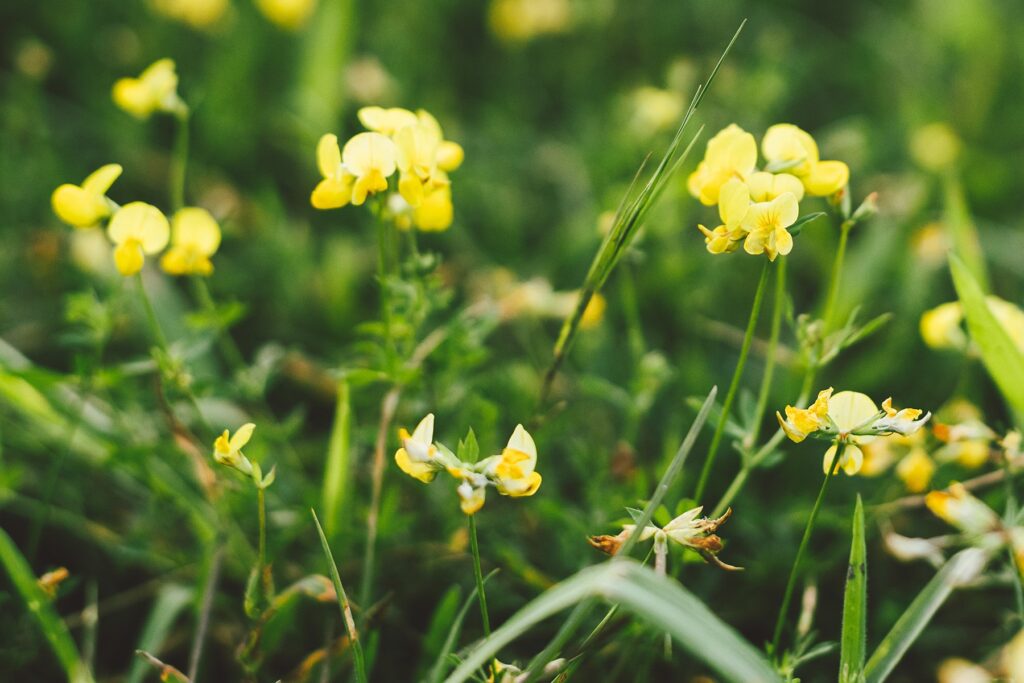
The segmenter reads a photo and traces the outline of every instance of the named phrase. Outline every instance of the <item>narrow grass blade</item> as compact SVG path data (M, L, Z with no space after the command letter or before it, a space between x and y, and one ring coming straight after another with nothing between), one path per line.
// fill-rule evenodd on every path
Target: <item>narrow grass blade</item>
M953 253L949 257L954 284L963 308L971 338L978 348L985 366L1019 420L1024 419L1024 354L1014 343L989 308L981 286L963 261Z
M666 469L657 487L639 519L635 521L637 530L642 530L647 525L666 494L669 487L681 470L714 404L717 393L717 385L710 391L676 454ZM640 533L633 533L625 542L616 557L627 557L639 538Z
M950 234L954 253L959 256L984 293L991 290L986 266L978 232L971 217L961 182L955 175L951 174L945 178L943 197L944 203L943 222Z
M954 589L976 578L989 558L981 549L969 548L956 554L947 561L904 612L870 657L864 670L866 683L883 683Z
M563 323L554 348L553 357L544 378L540 400L545 400L555 377L576 336L585 311L593 296L600 290L642 226L648 213L675 172L688 156L703 129L699 130L683 148L684 133L726 57L738 38L745 24L745 19L737 29L706 81L698 87L669 145L648 180L634 196L633 192L637 181L646 164L645 160L617 211L612 227L603 241L590 266L574 310Z
M845 590L841 638L839 678L840 683L861 683L864 679L863 671L866 652L866 612L867 578L866 549L863 508L861 499L858 494L853 518L851 550Z
M779 682L779 678L762 654L710 611L701 601L680 585L633 560L623 558L584 569L544 593L526 605L488 638L480 643L448 678L448 683L459 683L468 679L503 648L538 623L591 597L598 597L619 605L656 629L667 632L683 647L720 675L723 680L744 683Z
M364 656L361 643L359 639L348 598L341 581L339 573L325 533L314 510L310 509L318 532L324 554L327 559L341 614L350 642L353 654L356 679L359 683L366 683L367 679Z
M470 608L475 604L477 591L475 586L462 605L451 624L445 641L436 659L428 679L432 683L436 683L443 680L444 673L449 655L453 652L463 623ZM500 570L494 569L483 578L484 585Z
M92 683L93 678L81 659L76 645L64 623L53 607L49 598L40 587L27 561L7 534L0 528L0 560L10 577L12 582L39 626L67 676L68 681L75 683Z
M162 588L155 601L144 626L136 648L137 652L154 652L159 653L178 615L191 604L194 594L191 588L175 584L171 584ZM143 683L150 667L148 660L141 658L134 660L125 683Z
M350 443L351 413L350 390L347 381L341 380L338 384L334 421L328 447L323 486L321 508L325 516L324 525L327 538L334 538L339 525L340 518L346 508L345 503L348 490L348 479L350 471Z

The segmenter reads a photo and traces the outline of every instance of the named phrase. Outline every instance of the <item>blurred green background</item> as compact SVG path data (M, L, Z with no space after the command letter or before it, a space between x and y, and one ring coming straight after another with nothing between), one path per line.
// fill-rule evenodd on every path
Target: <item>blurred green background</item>
M710 134L733 121L757 135L782 120L813 132L825 157L848 162L854 199L879 191L881 215L852 233L840 306L870 316L892 311L892 322L821 372L819 382L934 410L958 395L977 402L998 431L1009 418L979 363L925 348L916 330L922 310L955 298L946 267L942 220L950 220L948 186L929 164L928 124L946 122L963 143L955 170L990 264L994 292L1014 303L1024 299L1021 160L1024 149L1024 25L1010 0L930 0L852 3L553 0L555 20L524 28L526 9L470 0L365 2L320 0L310 21L292 32L267 21L249 0L234 0L218 24L202 30L171 19L144 2L14 1L0 5L0 360L5 378L0 397L0 524L25 549L35 520L47 520L32 569L69 568L57 605L81 640L85 605L100 601L94 668L100 680L119 680L131 667L139 630L167 586L197 587L203 575L205 528L191 471L160 422L158 401L145 375L146 334L122 282L49 209L51 191L113 161L126 168L110 196L165 206L173 120L138 122L112 105L110 86L164 56L177 61L181 95L194 109L187 200L211 209L226 233L210 286L218 300L245 306L232 336L261 374L272 419L260 420L251 455L279 467L271 498L270 548L279 586L325 568L306 509L318 504L334 398L287 363L296 353L326 369L358 367L363 354L359 324L377 315L373 224L367 211L311 209L315 142L324 132L353 135L359 105L426 107L467 151L465 164L453 177L456 224L446 233L421 236L420 249L439 254L454 310L472 301L501 267L523 280L544 276L559 290L577 289L599 244L601 214L614 210L646 153L660 154L687 103L744 17L749 21L697 116L706 129L698 149L659 204L631 255L608 283L606 320L577 343L558 391L562 404L536 433L545 485L533 499L491 499L478 517L485 568L503 569L489 586L494 621L500 622L552 582L601 559L584 537L613 531L625 507L646 497L694 414L684 399L729 381L761 263L742 254L712 258L694 226L714 213L687 196L684 182ZM377 680L410 680L429 657L428 623L450 586L473 587L461 516L448 485L423 487L390 465L385 477L375 596L386 597L370 639ZM559 321L523 319L470 333L442 347L404 397L396 423L411 426L427 411L436 412L439 438L452 445L472 425L484 449L500 447L516 422L530 420ZM742 575L688 566L684 583L757 646L767 639L795 548L821 475L818 447L803 443L749 484L724 530L724 560L748 568ZM927 681L945 655L982 659L1011 634L1005 586L956 594L890 680ZM854 478L836 480L812 546L820 602L814 625L824 640L837 640L853 497L859 492L870 506L902 495L898 480ZM353 388L353 485L335 541L342 574L358 580L381 386ZM20 406L26 379L68 425L78 408L64 390L76 384L97 325L113 330L102 361L102 409L89 416L60 470L50 513L40 505L66 436ZM658 634L636 626L588 661L583 681L697 675L703 670L682 652L666 663ZM933 570L886 556L869 518L869 643L878 641ZM204 667L206 680L236 680L234 653L246 626L241 600L250 557L228 557L216 600ZM37 681L60 678L46 645L9 586L0 582L0 670ZM335 613L329 605L301 604L269 635L263 680L282 677L325 641ZM823 220L801 234L789 264L794 310L819 307L839 231ZM201 346L190 365L214 425L239 423L262 404L225 377ZM189 307L188 287L163 276L154 280L156 302L173 338L190 338L179 313ZM161 656L184 669L195 613L188 609L175 619ZM223 508L254 539L254 507L246 489L228 484ZM942 523L916 510L892 519L905 535L944 533ZM517 643L502 658L528 660L558 628L551 622ZM771 395L772 410L796 399L800 371L781 368ZM736 469L736 454L723 448L709 492L716 500ZM837 659L831 654L803 671L805 680L829 680ZM699 447L669 505L691 484L703 455ZM755 350L744 387L755 392L764 357ZM940 484L963 474L954 469L937 475ZM471 611L466 637L480 633Z

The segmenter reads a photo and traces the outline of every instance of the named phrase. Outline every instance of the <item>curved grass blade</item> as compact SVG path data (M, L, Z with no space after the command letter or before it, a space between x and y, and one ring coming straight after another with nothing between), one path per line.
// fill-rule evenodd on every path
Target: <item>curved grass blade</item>
M350 462L351 405L349 383L343 379L337 384L337 396L333 427L329 439L322 494L322 510L325 516L325 531L328 538L334 538L343 515L347 508L346 503L349 486Z
M69 680L73 683L93 683L92 676L80 657L77 647L66 626L53 607L49 598L40 587L27 561L8 535L0 528L0 561L8 573L12 582L39 626Z
M162 588L156 598L138 641L136 652L159 653L162 646L179 614L192 603L195 592L189 587L176 584L171 584ZM141 657L133 662L125 683L142 683L150 669L152 663Z
M984 365L1015 413L1019 422L1024 420L1024 354L1014 344L1005 330L989 309L982 287L961 258L950 253L949 261L955 287L963 308L971 338L980 351Z
M861 683L864 679L863 669L866 652L866 620L867 570L863 504L858 494L853 519L850 558L845 590L841 639L839 678L840 683Z
M864 672L866 683L883 683L895 667L954 589L974 579L981 571L989 558L981 549L968 548L951 557L942 567L908 607L876 649L865 666Z
M345 591L325 533L314 510L310 509L318 532L324 554L328 562L331 576L334 586L341 615L344 622L351 646L353 654L356 679L359 683L366 683L367 679L363 649L358 635L347 595Z
M544 593L526 605L488 638L481 642L446 680L450 683L459 683L468 679L504 647L543 620L592 597L598 597L619 605L656 629L667 632L684 648L703 661L725 680L741 683L779 682L779 678L762 654L716 616L698 599L677 583L626 557L584 569Z

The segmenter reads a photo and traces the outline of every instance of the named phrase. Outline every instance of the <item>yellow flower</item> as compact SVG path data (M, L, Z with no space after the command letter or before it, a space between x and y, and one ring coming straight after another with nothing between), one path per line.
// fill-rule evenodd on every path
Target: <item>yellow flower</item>
M931 491L925 498L926 505L934 514L950 524L969 534L981 534L1000 528L1000 520L997 514L984 503L969 493L961 483L954 482L944 491Z
M434 480L438 471L444 467L439 460L437 447L433 444L434 414L429 414L419 422L411 435L403 428L399 430L399 436L402 446L395 452L395 460L402 471L424 483L429 483Z
M540 487L542 479L540 474L535 471L537 456L536 446L530 435L520 423L515 429L506 446L500 455L490 459L485 471L494 481L499 493L513 497L532 496Z
M913 132L910 142L910 151L913 158L918 164L927 170L938 173L951 167L956 163L962 148L962 144L955 132L947 123L936 122L922 126Z
M753 136L735 124L731 124L717 134L708 142L704 158L689 177L687 182L690 193L704 204L710 206L718 203L720 191L725 183L734 178L744 179L754 170L757 160L757 146Z
M838 466L849 476L859 473L864 457L858 445L869 443L876 437L868 435L853 435L854 431L863 426L880 412L869 396L859 392L843 391L831 397L828 411L829 418L840 435L845 435L846 443ZM823 470L826 474L835 470L834 459L839 447L834 444L826 452L823 458Z
M197 207L187 207L176 212L171 221L171 246L161 259L161 267L170 275L210 275L214 268L209 258L217 251L221 240L221 232L218 224L211 214L205 209Z
M151 0L151 5L155 11L167 17L187 24L198 29L206 29L217 23L225 14L230 6L229 0Z
M820 161L817 145L813 138L805 131L792 124L776 124L768 129L762 142L762 151L768 163L769 170L784 170L800 179L807 193L813 196L828 196L844 188L849 181L849 169L845 163L838 161Z
M234 468L247 475L251 475L253 470L251 463L241 450L250 440L255 428L255 424L247 423L241 426L232 436L227 429L215 440L213 454L214 459L220 464Z
M311 195L311 203L314 208L321 209L341 208L351 202L354 176L346 170L342 163L342 157L338 142L337 136L333 134L324 134L319 141L317 148L317 159L318 167L323 178L318 184Z
M167 219L159 209L143 202L132 202L117 210L107 228L108 236L115 245L114 256L115 264L122 275L129 276L139 272L142 268L145 255L157 254L167 245L169 237L169 225Z
M419 122L417 115L412 111L402 108L385 108L377 106L369 106L361 108L357 113L357 117L368 130L388 136L392 136L400 130L408 126L416 126Z
M501 39L511 42L525 42L539 35L563 32L569 27L571 20L571 8L569 0L492 0L489 13L490 25L495 34Z
M460 485L456 488L460 501L460 507L463 513L467 515L473 515L484 505L486 492L486 479L482 484L474 486L469 479L464 479Z
M90 174L80 185L64 184L58 187L52 194L51 201L54 211L61 220L75 227L85 228L94 226L110 215L113 203L104 195L123 170L119 164L107 164Z
M961 326L963 316L961 304L957 301L942 304L922 314L919 325L922 338L928 346L939 349L944 348L966 349L968 341L965 333Z
M750 199L755 202L767 202L775 199L787 192L792 193L798 202L804 198L804 186L797 177L789 173L774 173L759 171L749 175L745 182L749 190Z
M896 468L896 474L903 482L907 490L912 493L920 493L928 488L936 468L935 463L922 448L915 448L899 462Z
M828 425L829 402L833 392L833 387L819 392L815 401L808 409L802 409L791 406L785 406L786 417L785 421L777 410L776 414L777 419L785 434L796 443L800 443L809 435L823 428Z
M173 60L164 58L154 63L142 72L138 78L122 78L115 83L112 93L115 104L126 112L140 119L145 119L157 111L169 113L181 113L186 107L177 94L178 77L175 71L175 64Z
M751 208L750 195L747 185L743 181L736 178L731 178L722 185L719 192L719 213L723 224L718 226L713 230L708 230L704 225L698 225L698 229L704 234L708 252L714 254L727 253L735 250L741 241L747 233L742 224Z
M418 206L414 207L412 211L413 222L418 229L425 232L438 232L448 229L453 221L454 209L451 194L451 189L449 185L441 185L427 190Z
M744 251L755 256L766 252L770 260L774 261L778 254L786 255L792 250L793 239L787 228L797 221L799 214L799 208L796 196L788 191L771 200L752 204L742 220L742 226L748 233L744 241Z
M273 23L286 30L297 30L305 24L316 8L317 0L256 0L257 7L262 14Z
M387 178L394 174L396 167L396 148L391 139L379 133L365 132L356 135L347 142L342 151L342 162L346 170L355 178L352 189L351 203L357 206L363 204L369 194L381 192L388 188Z
M430 186L447 185L449 181L445 172L453 170L461 164L464 154L462 148L456 143L444 140L440 125L433 116L424 110L419 110L416 116L416 122L399 128L393 136L397 151L397 165L400 172L399 191L411 206L418 207L424 199L424 194Z
M885 413L884 417L875 423L877 430L900 434L909 434L915 432L927 420L929 415L920 420L923 410L910 408L897 410L892 407L892 401L891 397L884 400L881 407Z

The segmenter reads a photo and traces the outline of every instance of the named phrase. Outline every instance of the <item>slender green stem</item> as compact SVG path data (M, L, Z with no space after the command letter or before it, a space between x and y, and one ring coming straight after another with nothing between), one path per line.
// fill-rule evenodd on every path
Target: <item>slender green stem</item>
M763 374L750 435L748 439L748 448L757 443L764 414L766 410L776 362L776 354L781 327L782 313L785 306L786 280L786 267L788 259L783 257L778 260L776 270L775 289L770 334Z
M141 270L136 276L137 287L150 330L154 341L161 351L168 355L168 343L165 335L157 317L154 308L146 290Z
M480 608L484 637L487 638L491 635L488 610L481 566L481 562L478 544L477 531L475 519L475 515L468 515L469 530L474 566L474 573L476 584L478 601Z
M777 618L774 630L770 655L777 660L779 659L779 649L782 632L801 565L807 550L816 519L825 496L830 480L839 472L842 455L845 448L845 442L839 442L833 461L832 471L825 474L822 484L806 525L802 539L787 582L782 603Z
M752 468L748 463L744 463L740 470L734 478L726 492L716 506L711 514L711 518L717 518L721 516L738 494L745 484Z
M189 145L189 111L186 107L176 113L177 128L174 143L174 147L170 180L170 203L173 211L177 211L185 206L185 187Z
M261 487L257 487L258 505L258 565L261 576L261 580L265 569L266 563L266 515L265 490Z
M834 318L837 302L849 232L853 225L852 221L846 220L841 224L839 243L834 256L834 260L827 292L826 304L823 316L826 330L832 330L834 322Z
M719 446L724 435L725 426L728 420L731 408L737 392L752 341L761 306L766 285L770 261L765 261L755 294L739 358L726 396L723 405L721 414L694 493L694 499L699 502L703 496Z
M381 315L384 331L387 360L387 369L389 373L394 370L396 355L395 341L393 335L392 307L390 297L390 277L392 270L391 266L390 243L393 229L391 225L385 222L378 211L377 221L378 263L378 278L380 290L380 298Z
M216 329L217 341L224 359L235 372L245 369L246 362L242 354L228 330L218 324ZM212 316L216 313L217 307L204 277L200 275L195 275L191 279L194 295L203 311Z

